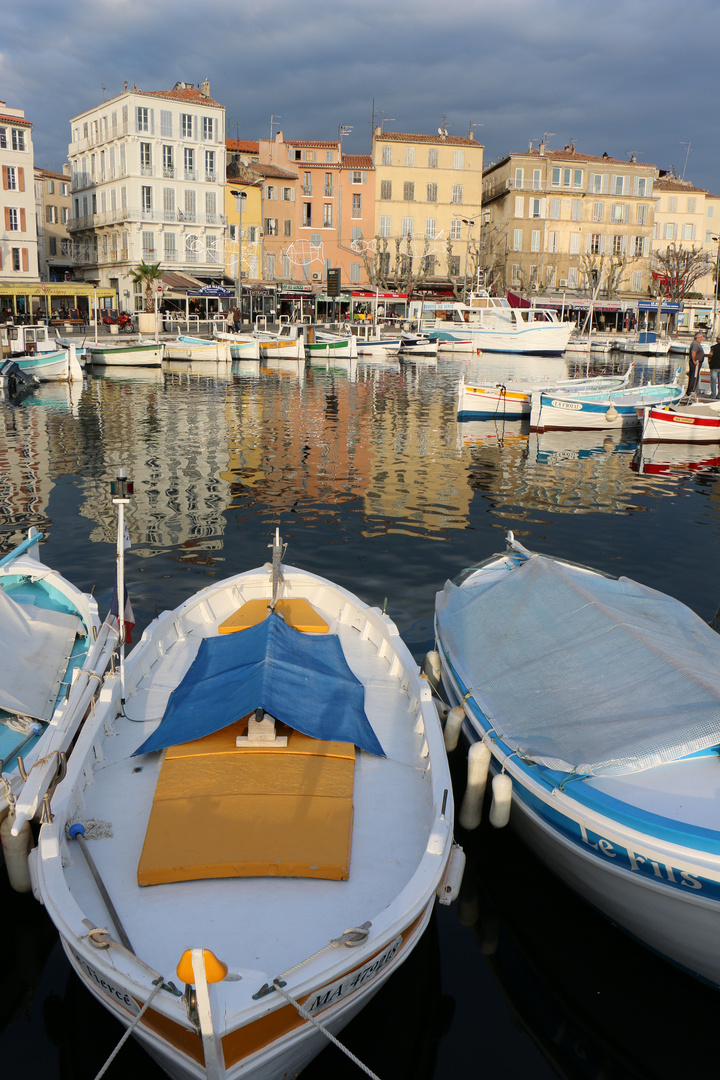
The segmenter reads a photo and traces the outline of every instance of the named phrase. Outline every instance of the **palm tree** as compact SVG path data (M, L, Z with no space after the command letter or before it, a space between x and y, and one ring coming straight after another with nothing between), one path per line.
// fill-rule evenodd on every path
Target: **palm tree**
M142 261L135 270L130 271L130 276L134 283L145 283L145 311L151 314L154 310L154 292L153 287L155 282L161 277L163 272L160 268L160 262L152 264L148 264Z

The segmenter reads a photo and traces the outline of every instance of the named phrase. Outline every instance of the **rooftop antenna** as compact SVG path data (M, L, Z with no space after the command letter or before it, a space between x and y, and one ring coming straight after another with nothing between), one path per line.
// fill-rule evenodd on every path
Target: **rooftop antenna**
M272 161L272 157L274 134L273 127L274 129L275 122L280 120L281 116L272 114L270 122L270 144L269 153L270 161Z
M340 158L342 161L342 139L345 135L349 135L353 129L353 125L346 125L340 124L338 127L338 138L339 144Z
M473 128L480 126L484 126L484 123L469 121L468 137L471 137Z
M382 132L384 123L392 123L396 122L395 118L385 118L383 113L381 110L380 117L381 117L380 122L380 126Z
M548 132L544 132L542 141L544 142L547 147L547 141L549 137L554 137L556 133Z
M626 151L626 155L631 163L637 163L637 151Z
M685 173L688 161L688 159L691 147L691 141L683 142L681 140L681 145L686 145L687 149L683 171L682 178L683 182L685 178Z
M105 87L103 83L101 83L101 88L103 96L103 100L105 100L105 96L108 92L107 88Z

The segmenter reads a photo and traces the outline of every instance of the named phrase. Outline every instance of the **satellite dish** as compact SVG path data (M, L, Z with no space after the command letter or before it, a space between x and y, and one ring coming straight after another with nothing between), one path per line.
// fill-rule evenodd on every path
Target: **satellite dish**
M441 127L439 128L438 129L438 134L442 136L447 136L447 130Z

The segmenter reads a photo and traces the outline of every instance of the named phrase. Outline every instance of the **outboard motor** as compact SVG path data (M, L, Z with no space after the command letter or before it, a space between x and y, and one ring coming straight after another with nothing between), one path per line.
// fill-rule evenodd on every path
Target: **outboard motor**
M38 380L33 374L23 371L15 361L7 359L0 366L0 380L7 390L8 395L11 399L16 397L20 394L34 389L38 384Z

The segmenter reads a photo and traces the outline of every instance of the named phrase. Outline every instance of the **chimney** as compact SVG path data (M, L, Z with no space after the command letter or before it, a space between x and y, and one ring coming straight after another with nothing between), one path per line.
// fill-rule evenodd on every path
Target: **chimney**
M572 154L576 153L575 152L575 145L573 140L571 143L570 149Z
M125 80L124 84L125 92L127 92L128 86L127 80Z
M209 80L207 77L200 86L199 89L201 95L207 98L210 98L210 85Z
M533 150L533 140L529 140L529 143L528 152L532 152Z
M543 156L545 151L545 144L544 140L540 140L538 151L540 156Z
M468 132L468 138L472 140L474 140L474 134L471 126Z

